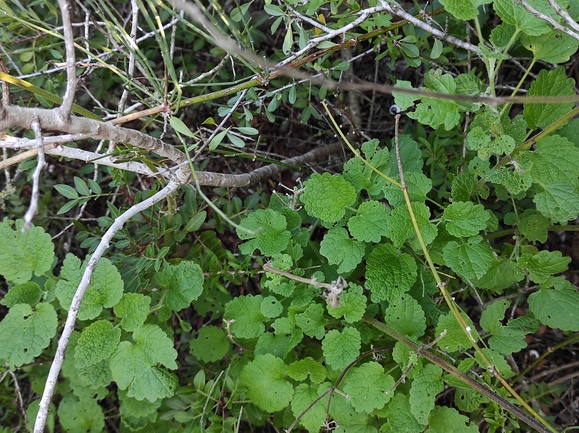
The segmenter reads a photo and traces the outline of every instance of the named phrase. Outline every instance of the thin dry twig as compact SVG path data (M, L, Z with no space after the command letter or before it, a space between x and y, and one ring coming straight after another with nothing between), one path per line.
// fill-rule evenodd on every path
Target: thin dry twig
M65 93L59 112L63 119L68 119L70 116L77 86L76 65L75 49L73 29L71 24L72 20L70 14L71 5L67 0L58 0L61 12L65 45L66 59L67 84Z
M44 150L43 137L38 118L34 118L31 124L31 127L35 135L38 155L37 165L33 175L33 186L30 205L24 216L24 224L21 231L27 231L32 225L32 221L38 210L38 203L40 191L39 185L40 175L46 163L45 159Z

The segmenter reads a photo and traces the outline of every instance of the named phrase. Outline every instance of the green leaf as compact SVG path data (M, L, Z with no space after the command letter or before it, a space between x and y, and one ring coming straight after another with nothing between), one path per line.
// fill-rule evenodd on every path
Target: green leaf
M443 257L447 265L460 276L467 278L471 280L475 280L483 277L496 260L488 244L483 240L481 236L475 236L468 239L465 243L459 244L453 241L447 243L443 248Z
M466 202L454 202L448 205L443 214L443 218L447 221L446 230L452 235L456 237L467 237L477 235L481 230L485 229L487 223L490 218L489 211L486 211L482 205L468 201Z
M459 108L461 107L454 101L423 97L420 104L418 104L414 112L409 112L408 117L417 120L424 125L428 125L435 129L442 125L447 131L453 129L460 121ZM453 78L450 74L444 74L441 69L436 70L432 69L427 72L424 78L425 88L432 91L449 94L456 94L456 84Z
M487 271L485 275L477 281L477 286L499 292L509 287L513 284L522 280L525 278L525 273L517 263L506 259L500 259L495 261Z
M288 406L294 394L294 390L290 382L283 380L287 367L282 360L270 354L264 355L257 355L254 360L248 363L242 370L239 381L241 385L247 387L246 393L253 403L261 409L267 412L277 412L282 410Z
M340 296L340 305L333 309L328 303L328 312L332 317L337 318L344 316L344 319L349 323L354 323L360 321L365 312L367 299L363 294L363 288L357 284L351 283L346 291L343 292Z
M517 227L520 233L530 241L533 242L537 241L541 243L545 243L548 235L548 229L550 226L550 220L537 211L528 208L520 217L519 222Z
M408 239L411 243L411 247L419 251L421 248L415 233L414 226L406 205L401 205L393 209L390 216L387 236L397 248L401 247ZM431 224L429 220L430 216L430 209L424 203L414 202L411 205L420 231L426 245L430 244L436 237L438 230L435 225Z
M172 116L169 118L169 122L172 128L177 132L188 137L195 137L195 135L183 121L176 117Z
M571 220L576 219L579 214L579 193L578 188L572 186L564 182L555 182L547 187L541 192L535 195L533 201L536 205L537 210L554 222L564 224Z
M221 360L228 352L230 348L230 343L223 330L215 326L208 325L200 329L197 338L190 340L190 348L193 355L202 362L213 362Z
M345 327L341 333L337 330L332 330L327 333L322 343L322 349L327 365L336 370L342 370L357 358L360 354L361 338L359 331L351 327Z
M121 333L120 328L114 328L111 322L105 320L101 320L93 323L83 330L76 346L74 355L75 359L75 367L78 369L89 367L98 363L105 359L110 357L120 341Z
M120 301L114 307L114 312L121 320L121 325L125 331L131 332L142 325L145 321L149 313L149 308L151 300L150 296L145 296L141 294L133 293L125 293Z
M296 417L303 415L300 419L300 422L308 432L318 432L326 420L326 410L323 402L319 401L312 407L309 406L318 398L318 393L316 389L307 384L301 384L296 387L291 404L293 416Z
M214 150L221 144L228 132L228 129L226 129L220 132L212 138L209 144L209 148L210 150Z
M189 232L193 232L198 230L206 219L207 215L207 211L201 211L197 213L187 222L187 224L185 227L185 231Z
M378 199L383 197L383 187L389 182L373 170L358 157L353 157L344 164L343 172L343 176L355 189L357 193L366 189L370 198L374 198ZM390 151L386 148L382 149L378 149L380 142L376 139L362 143L362 151L367 162L380 172L387 175L390 173L389 163L390 159Z
M389 209L382 203L375 201L369 201L361 204L358 209L358 213L354 216L350 218L347 225L352 236L355 240L363 242L380 242L381 237L385 235L388 227L388 217L390 213Z
M27 304L32 307L39 302L42 296L42 291L37 283L31 282L17 285L10 288L4 298L0 300L0 304L11 307L17 304Z
M543 250L536 254L524 253L519 260L519 265L527 269L529 273L529 277L533 282L541 284L547 282L550 276L559 273L566 271L571 260L571 257L564 257L560 251L552 251Z
M29 304L17 304L12 307L0 323L0 358L6 361L12 369L31 362L50 344L50 340L55 336L58 323L57 320L57 315L52 304L41 303L35 306L35 312Z
M392 301L384 313L384 322L389 326L406 336L415 341L424 334L426 327L426 318L424 312L416 300L406 293L400 298Z
M103 412L101 407L95 399L91 398L86 398L78 399L75 395L67 394L62 400L59 405L58 412L59 421L65 431L72 432L101 433L104 429L105 425Z
M438 345L442 350L449 352L455 352L462 349L471 347L471 341L451 312L449 312L439 317L436 327L436 335L439 336L446 330L445 336L439 340ZM471 319L463 313L460 313L470 330L472 338L475 342L479 340L479 336Z
M102 190L99 184L93 180L91 179L87 179L88 184L93 193L98 195L102 194Z
M501 50L510 46L511 40L515 34L516 30L517 30L515 26L505 23L500 23L492 29L491 34L489 40L494 47Z
M155 283L168 290L165 297L166 305L176 312L188 307L191 303L199 297L203 291L203 273L200 267L196 263L189 261L181 261L178 265L174 266L168 263L164 263L161 271L156 274L154 278Z
M0 275L2 275L9 281L16 283L24 283L30 280L33 274L39 276L51 269L54 258L54 245L51 240L51 236L40 227L33 226L26 231L22 232L24 222L21 220L16 221L14 230L12 227L15 222L6 218L0 224L0 239L2 239L2 246L0 249Z
M491 3L493 0L441 0L441 4L445 7L446 11L453 15L456 18L460 20L469 20L477 18L479 13L477 8L482 5Z
M571 78L567 78L564 67L559 67L554 70L548 71L544 69L540 71L536 79L531 85L529 90L526 96L566 96L575 95L574 87L575 81ZM534 129L538 127L544 129L570 111L574 105L573 101L568 103L548 104L524 104L524 109L523 113L530 129ZM552 139L559 136L551 136L545 139Z
M403 253L399 253L392 245L386 244L382 244L372 251L367 260L366 277L366 286L371 293L372 302L379 302L385 300L391 302L399 298L413 286L417 276L417 268L416 263L410 255Z
M331 175L327 171L322 175L315 173L304 184L304 193L300 196L300 200L304 203L306 211L309 215L331 223L339 220L345 215L345 207L350 206L354 203L357 197L354 187L341 176L337 174Z
M415 100L421 98L418 96L414 96L411 94L402 93L394 91L392 93L395 103L402 111L404 111L413 106ZM402 80L397 80L395 86L396 87L407 89L413 89L411 82Z
M422 431L424 428L416 419L412 413L409 401L409 396L399 393L395 393L391 400L386 407L384 413L385 424L383 424L380 430L381 433L413 433Z
M576 53L579 46L579 41L559 30L555 30L548 33L537 36L529 36L524 33L521 37L521 44L527 49L533 53L533 60L540 60L551 63L556 64L564 63L569 61L570 57Z
M514 374L511 368L502 355L495 351L484 347L481 351L482 353L491 364L505 379L513 376ZM488 367L478 352L474 354L479 365L486 370Z
M103 308L110 308L117 304L120 300L123 294L123 281L116 267L107 259L101 258L94 271L89 285L86 290L78 315L78 320L91 320L97 317L101 312ZM56 295L65 311L69 309L73 298L85 270L88 259L83 263L74 255L68 254L63 263L60 274L61 278L58 282L56 288Z
M174 369L178 367L176 362L177 352L173 347L173 341L156 325L145 325L134 330L133 337L135 344L125 340L119 344L111 357L110 366L113 378L117 383L118 387L123 390L127 389L127 395L138 400L146 399L152 402L158 399L172 396L178 384L177 377L155 364L161 364L167 368Z
M282 50L284 54L288 55L291 53L293 44L293 35L292 28L291 24L289 25L288 25L287 29L282 46Z
M371 413L376 409L380 409L392 398L392 393L386 394L394 385L395 381L390 375L384 373L383 367L376 362L371 361L363 364L359 367L352 368L346 376L344 380L344 391L352 400L352 406L356 411L366 413Z
M239 223L242 228L237 228L237 233L241 240L250 240L239 247L243 254L252 254L255 249L259 249L263 254L270 257L281 252L287 248L291 236L290 232L286 229L287 225L286 218L280 213L271 209L264 210L260 209L250 214Z
M329 264L335 264L339 265L337 271L339 273L346 273L356 268L364 256L365 252L365 247L364 243L350 238L345 228L337 227L329 230L324 237L320 245L320 253L327 258Z
M272 16L281 16L285 15L284 11L278 6L277 6L273 4L264 4L264 9L266 13Z
M407 187L407 192L411 202L425 202L427 194L432 190L432 181L420 172L409 172L405 174L406 185ZM392 207L398 207L406 203L404 194L398 186L389 183L384 189L384 196ZM398 174L395 179L399 180Z
M432 412L428 424L428 433L477 433L479 430L476 424L469 423L469 418L459 413L456 409L443 406L437 406Z
M442 380L442 368L432 364L428 364L423 367L418 376L413 380L410 391L409 398L410 408L412 413L418 422L423 425L427 425L430 413L434 408L436 395L444 390L444 384Z
M322 383L326 377L326 370L324 366L310 357L306 357L306 358L296 361L289 365L286 374L293 379L299 381L304 381L309 376L312 383Z
M528 11L520 4L511 0L494 0L493 5L495 11L505 23L515 26L519 30L529 35L539 35L547 33L551 30L551 26L545 21L536 17Z
M504 326L500 323L504 318L506 309L510 306L510 302L506 300L499 300L487 306L481 315L480 325L485 330L492 334L489 340L489 344L490 348L504 355L509 355L514 352L518 352L527 345L524 340L526 333L520 328L513 328L508 326Z
M571 185L575 185L579 174L579 149L568 140L557 135L553 135L545 138L537 142L536 149L529 158L532 163L531 172L534 181L544 187L547 187L557 182L566 182Z
M79 198L79 194L78 193L75 189L68 185L62 184L56 184L58 185L54 185L54 188L61 194L65 197L71 199L75 199Z
M323 308L321 304L311 303L305 311L295 316L295 322L298 327L302 329L305 335L321 340L325 334L325 326L327 321L323 316Z
M90 190L88 186L84 180L76 176L74 178L74 182L76 190L78 191L80 195L85 196L91 195L90 194Z
M258 337L266 330L263 321L266 319L261 312L261 305L263 299L261 295L254 296L250 295L240 296L228 302L225 306L224 320L228 321L232 321L230 328L231 332L235 337L249 339Z
M260 310L263 315L268 318L274 318L279 316L283 311L283 306L275 296L266 296L261 303Z
M560 280L553 289L548 289L542 288L538 291L530 295L528 299L529 307L534 316L547 326L560 329L564 331L579 331L579 293L576 287L564 280Z
M469 201L470 198L478 181L478 177L474 173L466 172L465 173L461 173L454 177L451 188L451 196L454 201Z

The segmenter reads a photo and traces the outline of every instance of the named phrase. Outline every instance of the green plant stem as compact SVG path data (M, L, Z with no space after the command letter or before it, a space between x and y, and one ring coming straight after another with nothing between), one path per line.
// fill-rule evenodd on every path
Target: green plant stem
M505 399L486 387L482 385L438 356L433 354L405 336L387 325L372 318L365 317L361 320L382 332L414 351L419 356L423 356L430 361L463 382L471 388L476 390L514 415L519 419L541 433L557 432L552 427L545 425Z

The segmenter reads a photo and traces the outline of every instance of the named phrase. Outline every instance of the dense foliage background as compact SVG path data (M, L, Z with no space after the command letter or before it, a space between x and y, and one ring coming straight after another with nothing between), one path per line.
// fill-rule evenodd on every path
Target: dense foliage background
M450 0L431 2L254 0L250 2L207 0L188 4L153 0L62 2L0 2L0 80L4 81L0 128L4 133L0 166L0 431L47 431L94 432L153 432L282 431L390 432L559 431L579 425L576 357L579 323L577 219L579 215L579 126L577 102L579 3L569 0Z

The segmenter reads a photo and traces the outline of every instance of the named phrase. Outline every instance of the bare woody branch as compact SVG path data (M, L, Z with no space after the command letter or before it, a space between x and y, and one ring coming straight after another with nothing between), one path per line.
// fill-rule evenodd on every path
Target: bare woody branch
M67 82L66 89L62 104L60 107L59 112L63 119L68 119L70 115L75 95L77 85L76 68L76 62L74 41L74 37L70 12L71 7L69 1L65 0L58 0L62 15L66 57L66 62Z

